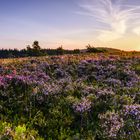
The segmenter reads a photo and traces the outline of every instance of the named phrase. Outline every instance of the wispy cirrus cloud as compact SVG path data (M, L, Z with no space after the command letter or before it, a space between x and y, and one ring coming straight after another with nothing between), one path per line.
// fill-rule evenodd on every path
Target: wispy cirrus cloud
M95 22L100 25L98 29L96 29L98 32L97 40L98 39L102 41L112 41L120 38L125 36L128 33L139 35L140 35L140 18L139 20L140 14L140 6L130 4L129 1L130 0L84 0L83 2L78 5L83 9L77 13L80 14L81 14L92 18L94 22L93 24L95 24Z

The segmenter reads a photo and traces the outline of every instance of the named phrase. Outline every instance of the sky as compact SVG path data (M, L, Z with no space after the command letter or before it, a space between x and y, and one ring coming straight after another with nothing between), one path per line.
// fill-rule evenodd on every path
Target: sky
M123 50L140 50L140 0L0 0L0 48L15 48L20 49L24 48L28 45L32 45L33 40L38 40L42 48L57 48L62 45L64 49L75 49L77 48L84 49L87 44L90 44L96 47L106 47L115 48Z

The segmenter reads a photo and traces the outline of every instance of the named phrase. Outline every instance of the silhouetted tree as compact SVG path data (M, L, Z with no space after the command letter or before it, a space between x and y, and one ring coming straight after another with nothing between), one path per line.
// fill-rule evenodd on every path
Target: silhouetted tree
M39 42L38 41L34 41L32 47L33 47L32 50L33 56L40 56L44 54L45 53L41 52L41 47L39 46Z
M31 45L27 45L26 50L27 48L27 56L33 56L33 49L29 46Z
M56 49L57 55L63 55L64 54L64 50L62 46L62 45Z
M41 50L41 46L40 48L39 43L38 41L34 41L32 46L33 48L33 49L37 50Z
M29 46L28 44L26 48L28 52L30 50L31 50L30 44Z

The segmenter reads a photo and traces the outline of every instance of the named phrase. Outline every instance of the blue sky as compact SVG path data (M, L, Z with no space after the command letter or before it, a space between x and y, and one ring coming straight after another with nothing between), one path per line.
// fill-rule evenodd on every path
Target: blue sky
M140 50L140 18L140 0L0 0L0 48L18 48L20 49L26 47L26 45L31 44L34 40L38 40L41 46L45 48L56 48L62 45L67 49L79 48L83 48L89 43L96 46L102 46L111 47L128 50Z

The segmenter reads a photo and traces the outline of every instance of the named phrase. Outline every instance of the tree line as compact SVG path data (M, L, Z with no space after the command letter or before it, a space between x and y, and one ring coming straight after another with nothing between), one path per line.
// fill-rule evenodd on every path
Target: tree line
M0 58L12 58L27 57L39 56L54 55L72 54L79 54L83 52L80 49L68 50L63 49L63 47L61 46L56 49L42 49L40 46L38 41L34 41L31 47L29 44L26 48L27 49L20 49L22 50L14 49L0 49ZM86 48L87 48L84 52L90 52L97 53L104 52L106 51L102 49L98 49L90 45L87 45Z

